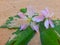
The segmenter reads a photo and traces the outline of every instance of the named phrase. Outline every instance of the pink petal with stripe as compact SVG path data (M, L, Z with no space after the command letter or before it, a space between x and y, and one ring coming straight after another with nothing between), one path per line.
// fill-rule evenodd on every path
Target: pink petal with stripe
M38 22L43 21L44 20L44 16L42 15L40 16L36 16L32 18L33 21Z
M25 25L21 25L20 30L23 30L27 28L27 25L23 24Z
M26 17L23 13L19 12L18 15L22 18L26 18Z
M45 8L45 9L41 11L42 15L46 17L49 17L49 12L48 8Z

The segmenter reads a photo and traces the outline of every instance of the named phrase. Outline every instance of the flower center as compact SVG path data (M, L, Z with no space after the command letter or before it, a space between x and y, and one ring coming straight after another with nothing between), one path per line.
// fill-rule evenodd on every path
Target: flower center
M29 22L29 24L32 20L32 18L28 18L27 22Z

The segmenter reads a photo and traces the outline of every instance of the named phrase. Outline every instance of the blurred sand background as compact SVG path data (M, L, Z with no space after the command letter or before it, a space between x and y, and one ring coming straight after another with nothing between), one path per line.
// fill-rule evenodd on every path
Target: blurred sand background
M60 17L60 0L0 0L0 24L1 26L4 22L5 23L9 16L13 16L17 14L18 11L19 13L19 9L23 7L25 7L29 5L31 5L35 8L36 8L38 12L46 7L49 7L53 12L54 10L55 15L54 13L53 19L59 19ZM12 32L14 32L14 30L4 29L1 28L0 31L0 45L5 45L5 44L9 38L10 36L11 38ZM40 45L39 37L39 33L38 32L35 36L36 37L32 37L34 38L30 41L29 45Z

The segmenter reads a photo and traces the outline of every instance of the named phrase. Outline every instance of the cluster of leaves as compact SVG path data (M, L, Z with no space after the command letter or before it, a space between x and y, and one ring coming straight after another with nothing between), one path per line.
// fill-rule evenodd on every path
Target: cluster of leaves
M13 39L12 40L7 42L6 45L28 45L28 43L35 34L35 30L34 32L29 26L26 30L22 31L21 31L18 29L15 33L14 31L13 35L16 34L17 36Z
M15 18L19 18L19 16L17 14L16 16L10 17L9 18L6 22L6 23L1 26L0 27L1 28L11 28L7 25L11 23L11 21L15 20L13 19ZM15 28L17 27L12 27Z
M60 33L59 29L60 29L60 27L59 25L56 25L56 21L58 21L59 24L60 20L54 20L55 28L51 28L47 29L44 27L43 22L40 23L40 34L42 45L60 45L60 39L59 34L60 36L59 32ZM59 35L57 35L58 32ZM57 32L57 33L56 34L56 32ZM59 27L59 28L58 28L58 27Z
M60 45L60 35L59 37L60 33L60 29L59 31L60 27L60 20L53 20L54 24L55 24L55 28L51 28L47 29L44 27L43 22L40 22L39 25L40 31L39 29L41 40L42 45ZM35 34L37 32L34 31L29 27L26 29L22 31L20 31L19 27L15 27L15 26L11 29L16 29L16 32L13 33L13 35L16 34L17 36L10 41L8 40L6 44L7 45L28 45L28 43L32 38ZM8 25L8 24L12 23L10 22L14 20L14 18L21 18L17 15L13 17L9 17L9 18L4 25L3 24L0 28L9 28ZM20 9L21 12L26 13L27 9L25 8ZM57 33L56 34L56 32L57 32ZM58 34L59 34L59 35L58 36Z

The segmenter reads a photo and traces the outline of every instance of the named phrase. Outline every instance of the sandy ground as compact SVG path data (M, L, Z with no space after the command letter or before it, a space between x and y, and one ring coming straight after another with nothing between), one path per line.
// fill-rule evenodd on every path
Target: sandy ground
M41 10L45 8L45 7L49 7L53 12L54 10L55 15L54 13L53 19L59 19L60 17L59 18L60 14L60 0L0 0L0 24L1 26L4 22L5 24L5 22L8 18L9 16L13 16L17 14L18 11L19 13L19 9L23 7L25 7L29 5L31 5L35 8L36 8L39 13L40 11ZM9 38L12 34L13 31L14 33L14 30L4 29L0 29L0 45L5 45L5 44ZM38 32L35 36L34 38L33 36L33 38L29 44L30 45L40 45L39 37L39 33Z

